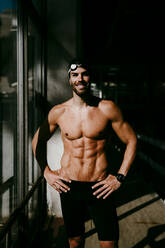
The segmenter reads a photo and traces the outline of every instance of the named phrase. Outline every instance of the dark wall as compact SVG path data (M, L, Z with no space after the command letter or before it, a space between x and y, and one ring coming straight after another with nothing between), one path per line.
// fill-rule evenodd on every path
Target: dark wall
M52 105L63 102L64 101L71 97L71 92L68 81L67 72L67 65L71 58L76 55L76 46L77 42L76 38L77 32L77 4L76 0L65 1L65 0L58 1L56 0L48 0L47 3L47 70L47 76L48 90L47 94L49 103Z

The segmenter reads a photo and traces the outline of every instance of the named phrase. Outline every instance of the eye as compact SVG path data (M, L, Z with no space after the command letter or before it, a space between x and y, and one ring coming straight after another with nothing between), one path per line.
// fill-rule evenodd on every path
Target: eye
M83 76L89 76L89 72L88 71L84 71L86 72L83 72Z
M76 73L72 73L73 78L74 77L77 77L79 75Z

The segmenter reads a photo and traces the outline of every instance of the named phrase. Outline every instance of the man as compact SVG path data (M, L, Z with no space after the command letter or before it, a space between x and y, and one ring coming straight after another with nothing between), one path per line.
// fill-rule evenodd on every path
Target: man
M69 80L73 93L73 97L67 101L52 108L49 113L47 119L44 123L38 130L35 135L32 143L33 151L43 171L46 181L56 190L60 193L63 216L70 247L83 247L84 243L83 237L85 216L86 210L90 213L96 227L101 247L114 248L119 235L118 230L118 224L113 193L120 187L122 182L127 174L135 156L137 139L135 133L131 127L123 118L120 110L112 100L102 100L90 95L90 72L87 64L80 60L74 60L69 67ZM126 144L123 160L117 175L107 174L108 164L105 151L110 134L113 129L122 142ZM61 161L61 169L54 171L50 169L46 159L46 143L58 126L61 130L61 134L64 145L64 152Z

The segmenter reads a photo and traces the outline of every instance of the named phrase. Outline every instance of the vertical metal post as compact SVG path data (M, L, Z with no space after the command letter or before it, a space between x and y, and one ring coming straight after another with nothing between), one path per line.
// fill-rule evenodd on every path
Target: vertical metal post
M24 196L27 192L28 190L28 186L29 178L28 180L29 175L28 171L29 157L29 151L28 153L29 147L29 126L28 122L29 116L29 94L28 75L28 35L28 17L25 13L24 15L24 151L25 149L24 158L23 170L24 172Z
M8 238L9 234L7 232L5 239L5 248L8 248L9 246Z
M24 157L25 151L24 141L25 139L25 120L24 115L25 111L24 106L25 106L24 93L24 45L24 19L22 1L18 0L18 22L17 43L17 59L18 63L17 72L18 85L17 90L17 95L18 99L17 104L17 124L18 122L17 129L17 144L18 160L17 167L15 171L15 176L17 180L17 206L19 202L20 203L23 198L24 192L24 187L22 187L24 184L24 174L23 167L25 159L25 155Z

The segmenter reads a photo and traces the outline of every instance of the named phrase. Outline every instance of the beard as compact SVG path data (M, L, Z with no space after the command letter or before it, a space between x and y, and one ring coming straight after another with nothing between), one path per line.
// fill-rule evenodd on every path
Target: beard
M84 85L84 88L80 89L77 88L77 87L79 84L77 85L71 84L72 90L72 91L76 93L76 95L81 96L79 97L84 97L90 93L90 87L89 83L88 85L81 83L80 83L80 85Z

